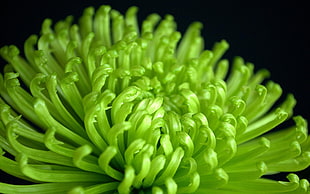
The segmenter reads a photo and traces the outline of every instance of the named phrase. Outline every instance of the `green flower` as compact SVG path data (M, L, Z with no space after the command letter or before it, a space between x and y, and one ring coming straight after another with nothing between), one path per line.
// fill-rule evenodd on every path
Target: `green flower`
M0 170L17 177L34 183L29 185L12 185L3 180L0 184L1 193L192 193L310 193L309 182L304 179L300 180L296 174L288 174L288 182L271 180L263 175L304 170L310 165L310 140L307 129L307 122L300 116L293 117L296 124L290 127L285 127L280 124L292 117L295 100L290 94L282 104L276 103L282 93L281 86L271 81L264 81L269 75L268 70L261 70L255 73L253 64L244 62L239 56L233 60L231 68L227 59L220 59L229 46L226 41L217 42L211 50L204 50L203 39L200 34L201 23L192 23L182 38L171 15L166 16L162 21L155 13L145 19L139 29L136 17L137 7L130 8L124 16L108 6L102 6L95 12L92 7L86 9L78 24L72 24L73 17L69 17L53 26L49 18L44 21L40 37L32 35L25 41L23 56L15 46L6 46L1 49L0 54L8 63L0 77ZM277 125L284 130L273 130Z

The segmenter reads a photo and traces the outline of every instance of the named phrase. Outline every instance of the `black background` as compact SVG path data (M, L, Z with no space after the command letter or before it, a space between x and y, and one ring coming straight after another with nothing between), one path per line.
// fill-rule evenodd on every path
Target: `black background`
M106 4L111 5L111 7L124 13L128 7L135 5L139 7L139 15L140 21L148 15L155 12L163 16L167 14L172 14L178 24L178 30L184 32L187 26L194 21L200 21L205 25L202 33L205 39L205 48L210 49L214 42L226 39L230 44L230 49L224 56L230 60L235 56L241 56L247 61L254 63L256 70L263 68L268 69L271 73L271 78L282 86L284 94L293 93L298 102L295 108L295 115L302 115L310 122L310 107L309 76L310 54L309 7L305 1L272 1L268 2L260 1L224 1L220 0L206 1L199 0L183 1L174 0L170 1L158 1L134 0L122 1L118 0L96 1L68 0L30 1L12 1L2 0L0 4L0 47L5 45L14 44L21 48L24 42L29 35L34 34L39 34L42 21L48 17L55 21L63 19L68 15L74 15L76 19L81 15L84 8L88 6L93 6L97 8L99 5ZM301 178L310 178L309 170L298 173ZM0 60L1 67L6 63L2 60Z

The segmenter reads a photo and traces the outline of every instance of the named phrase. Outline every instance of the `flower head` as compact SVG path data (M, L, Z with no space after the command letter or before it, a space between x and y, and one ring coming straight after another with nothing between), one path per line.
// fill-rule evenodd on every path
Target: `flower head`
M159 15L153 14L146 18L139 28L136 16L137 7L132 7L123 15L107 6L102 6L95 12L92 7L86 9L78 24L72 24L72 17L68 17L52 26L51 20L45 19L40 36L32 35L25 42L24 57L15 46L5 46L0 50L0 54L8 63L0 77L0 169L5 172L14 176L34 183L29 185L14 185L0 182L0 193L129 193L134 192L171 193L305 193L309 192L309 182L291 173L287 182L270 180L263 176L280 172L291 172L303 170L310 165L310 138L308 138L307 123L301 116L292 117L296 124L281 130L272 130L293 116L292 110L295 104L295 98L290 94L282 104L274 106L282 92L281 87L273 81L264 81L269 75L267 70L254 71L254 66L239 57L234 58L230 69L229 61L221 58L230 45L224 40L215 44L212 50L205 50L200 32L202 24L198 22L191 24L182 39L171 14L161 20Z

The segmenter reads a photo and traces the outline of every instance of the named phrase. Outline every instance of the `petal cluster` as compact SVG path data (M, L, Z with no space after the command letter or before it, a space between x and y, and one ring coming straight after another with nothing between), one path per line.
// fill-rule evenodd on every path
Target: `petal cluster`
M8 63L0 77L0 169L5 172L14 176L34 183L29 185L12 185L1 179L0 186L0 193L208 193L310 193L309 182L292 173L287 176L288 182L271 180L263 176L280 172L293 172L302 170L310 166L310 139L308 135L307 122L300 116L293 117L294 124L290 126L280 124L292 117L295 100L290 93L282 103L277 102L282 93L281 87L274 82L265 80L269 75L267 70L254 71L254 65L246 62L240 57L236 57L230 65L228 60L221 58L230 45L224 40L216 43L211 50L205 50L203 39L200 34L202 24L197 22L192 24L183 36L177 31L173 16L169 15L162 19L156 14L149 15L139 28L136 15L137 7L131 7L124 15L104 4L96 11L91 7L85 10L77 25L70 16L52 26L50 18L43 22L41 36L32 35L25 42L23 55L14 45L1 47L0 54Z

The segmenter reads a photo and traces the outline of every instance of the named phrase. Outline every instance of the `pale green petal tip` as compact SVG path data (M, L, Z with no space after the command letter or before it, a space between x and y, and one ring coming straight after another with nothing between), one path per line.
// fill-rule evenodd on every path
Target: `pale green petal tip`
M203 25L198 22L192 23L182 38L181 33L176 31L176 24L172 15L168 15L162 19L156 14L149 15L139 26L137 19L138 7L131 7L124 15L105 4L96 10L92 7L86 8L78 24L72 24L73 19L71 16L53 25L51 19L46 19L42 25L41 36L32 35L25 41L24 54L15 46L6 46L0 49L0 54L8 63L0 77L0 170L16 177L16 181L23 179L34 184L18 185L8 184L6 180L0 180L0 193L70 193L74 194L91 193L227 193L310 193L309 181L298 177L294 172L306 169L310 164L310 141L306 120L300 116L293 116L293 110L296 100L290 93L281 105L275 106L283 91L279 85L271 81L263 82L270 75L267 70L254 71L254 65L246 62L240 57L236 57L231 63L226 59L221 58L230 45L224 40L218 42L209 50L204 49L204 42L200 32ZM279 172L288 172L287 181L268 180L266 175L274 174ZM285 129L272 131L276 127L283 128L281 124L292 117L296 124Z

